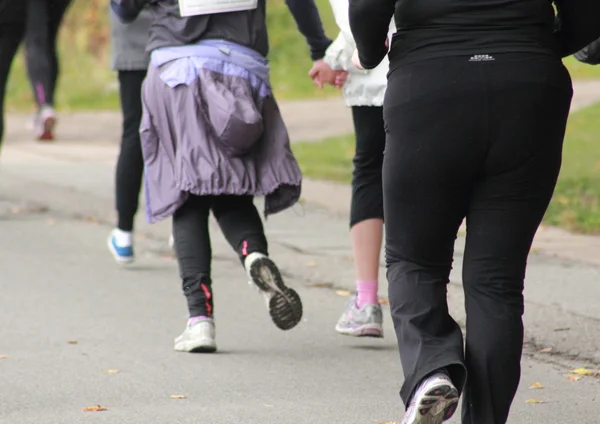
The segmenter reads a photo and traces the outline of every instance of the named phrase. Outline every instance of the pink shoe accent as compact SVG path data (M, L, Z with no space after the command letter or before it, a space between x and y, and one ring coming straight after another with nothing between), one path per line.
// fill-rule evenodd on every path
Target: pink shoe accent
M248 256L248 244L246 240L243 241L242 254L244 256Z
M203 316L197 316L195 317L191 317L188 322L189 327L190 326L200 321L205 320L210 318Z
M378 290L378 281L357 281L357 298L356 303L358 308L362 308L364 306L368 304L379 304L377 292Z

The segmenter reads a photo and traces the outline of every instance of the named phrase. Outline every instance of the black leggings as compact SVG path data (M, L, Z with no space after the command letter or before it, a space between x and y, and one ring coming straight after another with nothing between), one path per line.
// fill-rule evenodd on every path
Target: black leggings
M369 219L383 219L382 169L386 136L385 132L382 107L358 107L354 106L352 111L356 140L356 151L353 161L352 195L350 215L350 227Z
M4 131L4 110L6 91L6 87L13 60L24 35L25 25L23 20L23 23L0 23L0 147L2 143ZM15 5L19 4L24 2L15 2ZM26 9L23 7L23 13L26 13Z
M188 200L175 214L173 218L173 233L176 251L183 287L183 291L187 299L190 317L199 316L212 316L214 309L211 286L211 270L212 254L209 230L209 214L211 210L227 240L242 260L250 253L257 252L268 255L268 247L261 219L251 196L224 196L191 196Z
M120 91L120 99L123 119L121 145L116 170L116 206L118 214L118 228L123 231L131 232L134 228L134 219L138 209L140 192L142 183L144 166L139 130L142 114L141 88L146 75L145 71L119 71L118 75Z
M38 107L45 105L54 106L54 97L59 71L59 64L57 54L57 38L62 20L72 0L28 0L30 4L25 38L26 48L27 68L32 88Z
M441 58L405 65L390 73L385 103L385 117L388 133L383 173L384 199L386 222L386 248L390 302L405 378L400 394L407 405L415 388L423 378L434 371L445 368L463 395L463 424L505 424L519 382L523 337L522 315L524 310L523 287L527 259L533 238L551 199L561 164L562 146L572 93L570 77L559 59L545 55L513 54L498 55L491 61L470 61L468 57ZM468 222L463 268L466 315L466 351L460 327L448 313L447 290L457 232L465 216Z

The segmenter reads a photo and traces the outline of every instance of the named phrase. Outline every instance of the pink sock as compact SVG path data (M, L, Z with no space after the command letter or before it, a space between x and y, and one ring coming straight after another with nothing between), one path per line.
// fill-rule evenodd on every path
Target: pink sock
M194 317L190 317L188 323L189 327L190 326L200 321L208 319L208 317L204 316L196 316Z
M358 307L361 308L367 304L378 304L378 297L377 293L378 289L378 281L357 281L357 298L356 302Z

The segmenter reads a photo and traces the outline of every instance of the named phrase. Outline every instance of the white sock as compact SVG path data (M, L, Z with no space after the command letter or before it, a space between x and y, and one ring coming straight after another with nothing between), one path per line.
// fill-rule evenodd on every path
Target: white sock
M133 237L132 232L127 232L121 230L117 228L113 230L113 235L115 239L115 244L119 247L125 247L132 246L133 242Z

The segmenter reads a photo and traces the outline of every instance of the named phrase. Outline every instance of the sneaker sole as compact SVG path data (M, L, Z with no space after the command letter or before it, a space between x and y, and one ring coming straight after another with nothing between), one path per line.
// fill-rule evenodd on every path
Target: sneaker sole
M408 424L439 424L450 419L456 411L458 404L458 391L452 384L442 383L429 389L426 393L422 395L416 406L416 415L414 420Z
M217 346L213 344L206 344L203 342L183 342L178 344L176 342L174 349L175 351L189 353L213 353L217 351Z
M110 235L107 241L107 245L114 259L118 264L125 265L133 263L135 259L132 255L132 257L125 257L119 256L116 250L113 245Z
M40 135L38 137L38 141L53 141L54 139L53 131L56 124L56 118L52 117L47 117L44 121L42 125L42 131Z
M296 291L285 286L280 272L274 263L268 257L262 257L255 260L250 267L249 274L252 281L261 291L271 294L268 305L270 315L275 325L282 330L288 330L293 328L301 321L303 313L302 301Z
M355 328L349 329L337 326L335 329L339 334L347 336L358 337L383 338L383 330L381 325L373 324L368 324Z

